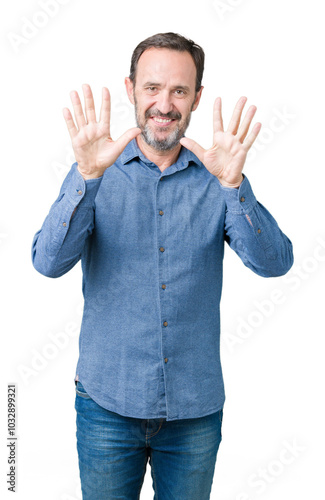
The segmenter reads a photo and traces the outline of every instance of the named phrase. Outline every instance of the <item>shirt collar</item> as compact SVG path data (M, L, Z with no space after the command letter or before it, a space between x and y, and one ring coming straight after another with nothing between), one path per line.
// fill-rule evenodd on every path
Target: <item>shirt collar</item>
M135 158L139 158L141 160L145 163L152 163L148 159L142 152L138 146L136 139L135 137L132 141L130 141L122 153L120 157L123 164L125 164L131 160ZM202 164L201 163L196 156L189 150L182 146L176 164L178 166L182 166L183 168L191 163L198 165Z

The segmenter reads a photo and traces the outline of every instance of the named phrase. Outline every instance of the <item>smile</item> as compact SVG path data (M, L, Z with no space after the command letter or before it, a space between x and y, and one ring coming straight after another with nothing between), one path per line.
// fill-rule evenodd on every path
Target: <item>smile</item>
M174 121L173 119L166 119L157 117L153 116L155 117L152 117L153 121L157 124L166 126Z

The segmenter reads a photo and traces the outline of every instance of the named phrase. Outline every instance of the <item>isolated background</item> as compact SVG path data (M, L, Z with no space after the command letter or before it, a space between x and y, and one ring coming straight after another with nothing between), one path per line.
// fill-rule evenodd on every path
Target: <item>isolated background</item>
M212 143L212 108L215 97L222 96L224 121L227 125L237 99L244 94L258 109L255 120L264 124L256 148L251 152L244 170L259 201L268 208L294 244L295 264L286 277L265 279L253 274L230 249L226 248L222 304L222 362L226 392L222 441L218 455L211 500L278 500L320 498L324 495L324 320L325 237L324 214L324 46L322 1L215 0L146 2L142 0L117 2L89 1L20 0L2 5L1 22L2 75L1 82L1 208L0 231L1 329L0 498L12 498L7 491L6 405L7 383L16 382L18 389L18 485L15 499L81 500L75 434L74 377L78 354L78 338L82 307L80 262L65 276L54 280L41 276L32 267L30 253L32 240L57 196L63 179L74 161L70 140L62 114L63 106L72 109L69 92L74 89L82 96L82 83L89 83L93 90L98 117L102 86L108 86L112 96L112 136L116 138L135 123L133 109L126 97L123 78L128 75L131 54L138 42L155 33L174 31L193 39L204 48L206 55L203 97L186 134L208 148ZM153 499L152 481L148 464L141 499ZM46 15L44 6L50 4L53 16ZM18 39L28 32L30 38Z

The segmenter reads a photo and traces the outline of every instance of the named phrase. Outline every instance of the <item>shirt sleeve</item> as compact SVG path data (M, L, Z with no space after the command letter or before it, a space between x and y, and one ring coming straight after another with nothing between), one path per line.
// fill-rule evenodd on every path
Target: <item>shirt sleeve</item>
M241 259L245 265L257 274L264 277L274 277L286 274L293 264L293 256L292 243L288 238L280 229L276 221L264 206L256 200L250 184L246 176L244 178L238 189L221 186L225 198L226 206L225 231L225 240Z
M36 270L46 276L56 278L68 272L79 260L86 240L92 232L94 225L94 212L95 198L101 182L102 178L84 180L77 168L77 163L74 163L62 184L59 195L53 204L41 228L34 236L32 244L32 261Z

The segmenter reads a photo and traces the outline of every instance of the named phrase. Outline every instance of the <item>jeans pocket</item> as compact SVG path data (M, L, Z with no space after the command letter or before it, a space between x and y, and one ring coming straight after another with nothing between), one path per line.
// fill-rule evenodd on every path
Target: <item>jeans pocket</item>
M77 395L83 397L85 399L91 399L90 397L85 390L82 384L78 381L77 382L75 389Z

